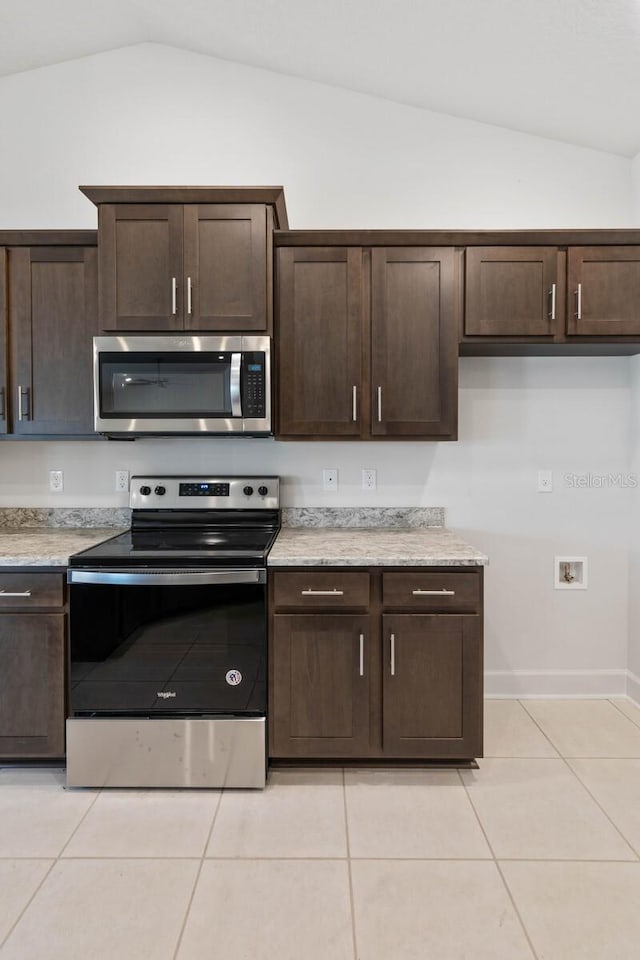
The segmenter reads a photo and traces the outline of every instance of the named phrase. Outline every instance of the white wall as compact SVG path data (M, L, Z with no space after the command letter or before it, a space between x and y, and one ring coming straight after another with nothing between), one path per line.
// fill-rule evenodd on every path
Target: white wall
M77 190L78 183L284 183L291 227L626 227L633 222L631 162L626 159L461 120L164 47L145 44L0 80L0 107L5 135L0 156L0 204L2 227L93 227L96 211ZM271 471L282 475L284 504L378 504L445 505L449 524L488 552L486 625L488 688L494 692L611 693L624 690L628 631L628 532L632 498L626 489L571 489L562 482L564 472L607 473L629 470L630 361L626 359L462 359L461 368L459 443L281 443L270 440L181 440L126 443L14 443L0 445L0 505L121 504L124 498L112 492L114 469L171 470L210 472ZM553 555L560 552L589 555L591 587L585 592L555 592L551 585ZM320 490L321 467L339 467L340 491L331 497ZM378 492L364 496L357 483L363 466L378 469ZM64 468L66 493L57 497L46 492L47 470ZM550 495L535 494L536 471L553 469L557 489Z

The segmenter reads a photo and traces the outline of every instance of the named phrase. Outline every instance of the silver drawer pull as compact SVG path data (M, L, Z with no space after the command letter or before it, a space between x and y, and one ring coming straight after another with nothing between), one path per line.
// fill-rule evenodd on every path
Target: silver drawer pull
M29 590L22 592L9 592L4 590L0 590L0 596L7 597L30 597L33 593Z
M360 632L359 639L359 674L362 678L364 675L364 634Z
M175 316L177 313L177 278L172 276L171 291L172 313Z
M325 590L315 590L309 588L301 591L301 595L306 596L344 596L344 591L339 589Z
M440 590L432 590L414 589L412 592L413 595L418 596L455 596L455 591L444 588Z
M391 676L395 676L395 635L392 633L390 636L390 672Z
M576 301L577 310L575 315L578 320L582 320L582 283L578 283L577 288L575 292L577 300Z

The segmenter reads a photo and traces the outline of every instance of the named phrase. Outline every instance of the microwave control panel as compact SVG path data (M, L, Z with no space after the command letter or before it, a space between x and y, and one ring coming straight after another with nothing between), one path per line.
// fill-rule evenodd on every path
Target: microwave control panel
M261 352L244 352L242 358L242 409L244 417L257 419L265 416L265 355Z

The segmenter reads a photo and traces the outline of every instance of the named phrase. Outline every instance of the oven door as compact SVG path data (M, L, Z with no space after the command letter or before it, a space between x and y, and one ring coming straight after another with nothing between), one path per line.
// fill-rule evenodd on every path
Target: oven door
M266 707L266 570L258 569L176 570L132 570L70 569L70 712L73 717L167 717L216 716L241 717L264 716Z

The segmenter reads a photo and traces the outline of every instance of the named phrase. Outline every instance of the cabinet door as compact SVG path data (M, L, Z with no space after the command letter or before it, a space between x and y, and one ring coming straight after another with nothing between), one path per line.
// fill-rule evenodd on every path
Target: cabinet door
M371 649L369 616L316 614L312 615L275 615L273 619L271 646L270 723L270 755L276 757L335 757L366 756L369 746L369 693Z
M8 312L7 307L7 252L5 248L0 248L0 435L6 434L8 429L8 413L7 338Z
M385 756L470 759L482 753L482 659L480 619L476 616L451 615L399 614L383 616L383 747Z
M0 756L15 758L42 757L60 757L64 755L64 662L65 614L4 614L0 614Z
M188 205L184 207L185 277L185 329L230 331L263 331L267 329L267 248L266 207L259 204L207 204L201 205Z
M613 246L568 248L568 313L567 334L572 335L615 336L623 335L640 336L640 246Z
M129 204L101 204L99 208L100 288L100 319L104 331L169 331L183 329L183 209L181 205Z
M76 435L93 434L92 337L98 334L97 311L97 251L95 247L33 247L29 248L11 248L9 255L10 332L13 374L12 419L13 433L17 435Z
M465 318L464 331L467 336L524 337L552 337L558 325L556 319L563 308L558 289L558 252L556 247L471 247L466 249L465 294Z
M457 418L457 348L456 307L453 249L423 248L374 248L372 255L372 356L371 434L378 436L455 438Z
M279 343L279 436L360 436L363 415L362 366L362 251L358 248L280 248L278 261Z

